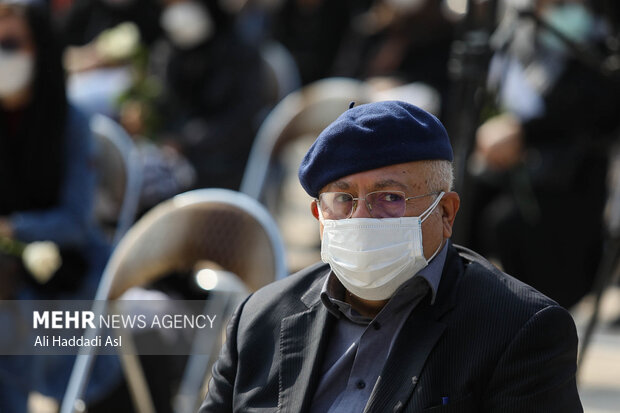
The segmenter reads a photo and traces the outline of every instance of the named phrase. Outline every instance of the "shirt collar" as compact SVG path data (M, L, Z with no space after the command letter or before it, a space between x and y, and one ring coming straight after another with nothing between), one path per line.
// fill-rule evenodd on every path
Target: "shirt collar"
M432 260L428 264L428 265L418 272L415 276L421 276L428 282L431 288L432 294L431 305L435 302L436 297L447 255L449 240L447 240L442 248Z
M331 313L338 318L344 315L348 319L357 324L367 325L372 319L356 312L349 304L344 301L346 292L344 287L337 278L333 271L331 271L325 281L322 288L320 296L323 304L328 310Z

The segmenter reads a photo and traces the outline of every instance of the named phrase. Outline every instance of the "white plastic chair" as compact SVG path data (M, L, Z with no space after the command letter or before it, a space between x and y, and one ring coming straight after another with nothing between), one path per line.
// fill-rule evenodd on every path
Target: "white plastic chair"
M116 245L121 238L133 223L138 209L141 189L142 175L137 150L131 138L119 124L107 116L96 114L90 119L90 128L96 140L97 146L96 164L98 173L98 182L95 206L95 215L104 228L111 225L112 227L110 238L112 245Z
M234 305L244 292L255 290L272 281L287 276L284 246L275 223L263 206L245 194L223 189L201 189L184 193L162 203L149 211L123 237L113 253L104 271L96 296L95 307L103 305L106 301L118 299L131 288L148 284L173 271L192 269L196 263L205 260L214 262L227 271L236 274L240 282L232 280L226 288L212 292L208 301L216 303L222 307L216 309L211 308L222 320L230 316ZM219 348L219 343L211 333L211 341L200 346L214 346L210 356L192 354L187 363L187 369L177 399L176 411L180 413L194 411L201 400L201 390L206 384L209 369ZM86 384L94 356L89 348L84 348L78 355L62 405L61 413L75 413L84 404L80 401ZM152 401L137 355L123 354L121 358L131 394L138 412L154 412ZM86 331L86 337L94 337L98 333L95 328ZM94 308L95 314L102 312L103 308Z

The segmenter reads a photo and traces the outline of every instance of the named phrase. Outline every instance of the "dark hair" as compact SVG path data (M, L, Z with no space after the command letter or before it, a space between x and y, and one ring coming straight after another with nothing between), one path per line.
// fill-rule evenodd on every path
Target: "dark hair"
M0 216L15 211L50 207L57 203L63 174L63 153L65 129L68 109L65 87L65 74L62 66L61 51L57 41L57 37L53 30L48 9L42 4L14 4L0 3L0 7L9 9L9 14L23 17L29 27L35 47L35 59L32 83L32 93L28 105L18 114L10 113L0 106L0 194ZM13 123L18 115L18 125L12 136L9 136L7 120L13 116Z

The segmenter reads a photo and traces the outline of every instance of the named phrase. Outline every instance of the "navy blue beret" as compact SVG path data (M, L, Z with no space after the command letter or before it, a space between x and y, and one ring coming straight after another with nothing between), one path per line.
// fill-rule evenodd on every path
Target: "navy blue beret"
M325 129L321 133L306 154L299 168L298 175L302 186L310 196L317 197L321 188L337 179L356 173L395 164L424 160L453 160L452 148L445 128L435 116L409 103L398 101L383 101L358 106L347 110Z

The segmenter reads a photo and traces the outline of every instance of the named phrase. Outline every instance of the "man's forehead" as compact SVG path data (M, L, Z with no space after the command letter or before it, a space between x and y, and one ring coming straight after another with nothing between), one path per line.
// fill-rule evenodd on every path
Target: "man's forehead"
M407 185L403 182L392 179L381 179L383 180L373 181L372 183L372 187L378 190L383 189L392 189L397 188L403 190L407 189ZM343 190L347 190L358 186L358 184L353 177L353 179L342 178L344 179L335 181L327 185L326 188L335 188Z

